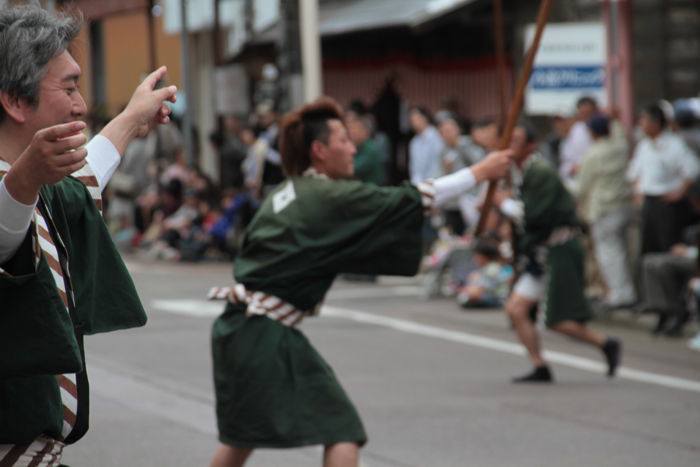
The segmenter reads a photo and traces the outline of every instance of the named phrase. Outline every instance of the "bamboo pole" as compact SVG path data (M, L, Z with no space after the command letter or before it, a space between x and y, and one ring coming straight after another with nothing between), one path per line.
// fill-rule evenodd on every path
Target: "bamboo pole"
M513 99L510 106L506 123L499 144L499 149L506 149L510 146L513 130L514 130L524 102L524 93L532 71L535 57L539 48L540 41L552 6L552 0L542 0L540 6L537 18L536 29L535 35L528 51L525 62L518 81ZM482 207L481 214L475 233L478 237L483 232L488 214L492 207L497 181L491 181Z

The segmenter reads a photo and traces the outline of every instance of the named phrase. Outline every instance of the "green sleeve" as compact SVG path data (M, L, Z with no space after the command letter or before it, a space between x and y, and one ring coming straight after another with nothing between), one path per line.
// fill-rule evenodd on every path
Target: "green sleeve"
M321 301L338 273L410 275L416 274L421 258L421 231L423 216L420 193L412 186L407 184L399 187L381 187L355 181L334 181L298 177L289 181L267 199L249 226L240 252L234 265L235 279L253 290L259 290L282 298L302 309L309 309ZM294 200L282 209L275 211L273 199L288 189L291 183L294 187Z
M416 273L420 262L422 251L421 231L424 218L420 194L412 185L407 184L397 187L377 187L372 185L358 183L348 185L341 198L336 199L338 208L335 215L335 222L340 228L336 229L338 244L343 246L333 264L337 272L403 275L412 275Z
M54 222L63 236L69 256L69 263L79 324L83 333L92 334L142 326L146 323L147 318L131 278L113 242L105 224L90 195L82 183L72 178L66 178L44 194L50 201Z

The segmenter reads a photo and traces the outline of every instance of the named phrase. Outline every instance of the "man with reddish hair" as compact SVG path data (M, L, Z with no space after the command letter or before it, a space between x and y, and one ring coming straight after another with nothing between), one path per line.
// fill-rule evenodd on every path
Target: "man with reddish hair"
M505 174L510 165L511 151L495 152L470 168L415 186L407 183L398 187L381 187L352 180L355 146L348 137L340 107L332 99L323 98L289 113L281 123L281 157L288 179L266 199L250 225L235 263L235 283L232 287L212 290L211 297L229 299L225 311L214 323L212 339L217 417L221 444L212 461L212 466L242 466L254 448L287 448L319 444L325 447L324 466L357 466L359 449L367 440L360 417L330 368L297 327L303 318L317 313L336 276L340 273L414 275L420 265L422 247L421 234L424 212L461 194L483 180L497 178Z

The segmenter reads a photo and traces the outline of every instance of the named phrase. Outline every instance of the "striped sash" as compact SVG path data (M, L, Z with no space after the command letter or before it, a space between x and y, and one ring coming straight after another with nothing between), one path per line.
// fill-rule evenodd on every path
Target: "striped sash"
M58 293L65 308L65 312L70 314L70 304L75 302L71 291L67 257L61 258L51 233L52 230L47 222L47 216L50 222L50 214L46 211L42 200L40 200L35 210L34 225L39 246L37 250L36 262L38 262L42 253L46 259L57 289ZM75 425L78 406L76 374L63 374L56 376L59 387L63 409L63 426L61 435L64 440L70 433ZM56 231L57 242L62 243ZM42 211L47 212L45 217Z
M293 305L275 296L256 291L247 290L243 284L237 283L232 287L215 287L211 288L208 294L208 300L228 300L230 303L247 305L246 312L246 316L260 315L265 316L286 326L293 327L299 324L305 316L318 314L320 305L313 309L305 311L297 308Z
M93 200L98 210L102 213L102 203L101 190L97 179L89 165L87 163L85 166L71 175L85 185Z
M76 424L79 399L76 373L56 375L61 398L63 413L63 423L61 431L61 440L57 440L41 437L28 445L0 445L0 467L11 466L59 465L62 450L64 445L61 441L68 437ZM51 219L51 216L40 195L34 214L34 219L30 228L32 234L35 257L35 268L44 254L66 313L70 314L70 306L75 304L70 281L67 251ZM71 174L85 185L100 212L102 205L101 194L98 181L89 166L85 165L81 170ZM5 175L10 167L5 161L0 161L0 177ZM63 251L63 255L59 255L59 248Z
M60 441L41 436L31 443L24 445L0 445L0 467L23 467L46 466L50 467L61 466L60 462L63 449L65 445Z

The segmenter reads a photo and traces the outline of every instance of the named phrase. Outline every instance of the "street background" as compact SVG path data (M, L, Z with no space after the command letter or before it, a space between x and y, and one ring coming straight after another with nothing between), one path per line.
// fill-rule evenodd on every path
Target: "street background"
M332 366L364 419L370 440L361 455L364 467L537 466L696 466L700 457L700 366L697 353L686 348L684 341L655 339L646 332L651 322L622 312L593 326L624 338L625 349L620 377L607 381L597 352L545 331L544 346L551 351L557 383L550 386L511 385L510 378L529 369L525 357L508 353L516 342L501 311L462 311L450 300L422 300L420 279L382 278L376 286L339 281L328 295L328 312L304 321L301 328ZM209 329L221 305L203 301L209 285L226 285L232 276L230 264L184 265L126 259L150 316L145 328L85 339L91 388L91 428L85 439L65 451L64 463L77 466L188 467L207 465L217 444L209 346ZM262 450L254 452L249 465L260 467L304 467L320 463L321 448L312 447L298 450Z

